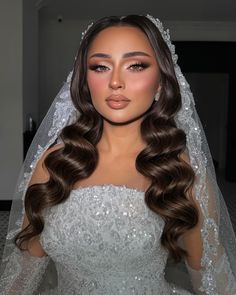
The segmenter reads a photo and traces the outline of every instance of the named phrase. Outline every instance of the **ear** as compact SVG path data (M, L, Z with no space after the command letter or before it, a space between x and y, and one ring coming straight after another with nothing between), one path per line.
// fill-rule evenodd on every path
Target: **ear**
M157 93L159 93L160 92L162 87L161 84L162 83L160 83L157 89Z

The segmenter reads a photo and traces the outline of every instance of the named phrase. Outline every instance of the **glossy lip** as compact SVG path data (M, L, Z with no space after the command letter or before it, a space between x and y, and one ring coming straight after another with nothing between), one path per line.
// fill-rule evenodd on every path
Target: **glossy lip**
M108 101L115 101L117 102L126 101L126 102L131 101L129 99L122 95L111 95L105 100Z
M110 108L115 109L122 109L124 108L129 104L130 100L123 96L119 95L113 95L109 96L106 100L107 103Z

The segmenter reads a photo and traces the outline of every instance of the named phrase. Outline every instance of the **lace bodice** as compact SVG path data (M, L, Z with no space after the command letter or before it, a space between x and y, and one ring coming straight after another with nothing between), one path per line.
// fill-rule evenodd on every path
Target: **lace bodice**
M226 254L221 255L214 265L214 272L210 266L206 270L197 272L188 267L190 276L179 267L171 269L172 277L167 278L171 281L175 281L185 287L182 289L172 283L167 282L165 274L168 252L161 246L160 239L164 225L162 218L147 207L144 199L145 193L140 190L123 186L109 185L97 185L74 189L66 201L43 211L45 223L43 231L40 236L40 241L47 255L42 258L31 256L26 252L21 252L17 247L5 261L6 267L0 278L0 295L85 295L116 295L120 294L127 295L167 295L171 294L186 295L192 294L191 287L186 283L190 277L194 287L194 292L198 295L235 295L236 285Z
M70 197L63 203L55 206L44 211L45 225L40 239L42 246L55 263L58 274L58 289L52 294L92 294L100 295L135 294L139 295L158 294L191 294L167 283L164 277L164 271L167 259L168 253L160 244L160 239L164 224L163 220L146 206L144 199L144 192L140 190L123 186L107 185L99 185L79 188L72 191Z

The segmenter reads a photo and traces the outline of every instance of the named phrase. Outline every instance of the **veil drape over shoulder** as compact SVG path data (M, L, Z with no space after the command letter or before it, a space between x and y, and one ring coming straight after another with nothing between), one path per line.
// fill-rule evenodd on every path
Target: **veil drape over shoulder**
M171 271L177 276L184 281L187 275L190 278L195 294L220 295L236 295L236 239L224 200L216 181L215 171L203 128L198 117L193 97L190 88L177 63L177 57L174 46L171 42L168 30L164 30L161 22L148 14L146 17L154 23L161 33L171 52L176 75L180 87L182 102L182 106L175 118L176 125L185 132L187 137L187 151L191 165L196 175L196 183L194 189L195 200L200 209L201 235L203 249L200 270L194 270L185 261L188 272L184 271L179 265L171 265ZM43 154L52 144L61 142L60 133L63 128L73 123L80 117L72 102L70 95L70 85L72 73L70 73L66 81L54 100L39 128L30 147L20 173L15 191L10 215L9 226L1 265L0 294L40 294L44 291L55 290L57 286L57 272L53 262L48 255L40 258L31 256L25 252L20 251L13 243L13 238L22 228L24 209L24 196L36 164Z

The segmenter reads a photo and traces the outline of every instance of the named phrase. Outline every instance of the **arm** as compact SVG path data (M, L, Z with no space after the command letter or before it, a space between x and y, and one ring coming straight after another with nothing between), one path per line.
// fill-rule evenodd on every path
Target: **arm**
M188 251L189 255L185 261L186 266L189 273L194 290L197 295L232 295L236 294L236 282L231 270L230 264L227 256L223 246L219 241L218 245L215 244L216 240L212 237L212 245L206 241L204 241L201 235L200 228L196 227L190 232L192 233L187 233L183 239L184 248ZM207 224L205 223L202 228L203 230L207 230ZM214 233L217 233L218 229L217 227L214 227ZM208 248L207 250L203 248Z
M208 202L203 202L199 197L197 198L195 192L192 196L199 213L199 222L193 229L185 233L182 238L183 247L187 250L189 256L184 260L189 273L195 293L198 295L232 295L236 294L236 281L231 269L230 263L224 247L224 241L220 240L220 209L224 212L223 209L224 204L218 204L216 196L215 196L218 192L214 191L214 186L210 175L206 174L206 179L204 188L201 192L207 194L202 198ZM197 176L195 186L199 186ZM184 161L189 162L188 158L184 156Z
M5 267L1 272L2 274L0 278L0 295L31 295L35 293L39 285L48 265L50 259L42 247L39 241L39 235L28 242L23 246L28 250L24 251L19 250L15 245L14 249L8 257L2 262ZM38 161L29 183L29 186L36 183L42 183L48 181L49 175L44 165L44 160L49 153L56 149L60 148L61 144L48 149ZM22 225L22 229L26 227L29 223L28 219L25 214Z

